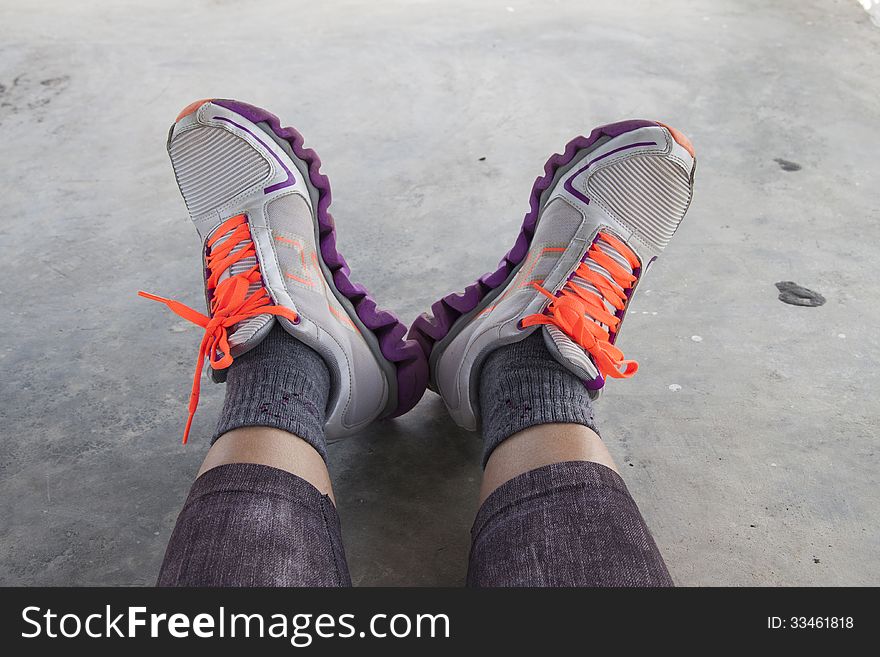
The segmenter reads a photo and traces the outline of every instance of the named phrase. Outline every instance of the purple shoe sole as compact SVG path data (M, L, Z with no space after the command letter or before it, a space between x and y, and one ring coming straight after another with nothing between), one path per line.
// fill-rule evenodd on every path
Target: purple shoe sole
M418 342L427 359L437 344L453 331L457 322L469 313L473 312L492 291L506 284L527 255L536 229L540 211L541 196L553 184L557 171L570 163L579 152L594 145L602 137L613 138L640 128L661 125L654 121L642 120L630 120L601 126L593 130L588 137L578 136L569 142L562 153L552 155L544 166L544 174L536 179L531 192L529 210L525 217L519 234L514 245L503 258L494 272L486 273L462 292L448 294L433 304L430 313L424 313L415 319L407 337Z
M426 358L419 344L406 337L407 329L393 313L378 308L377 304L362 285L352 282L350 269L336 245L335 223L329 211L331 196L329 179L320 172L321 161L316 152L303 146L304 139L298 131L290 127L282 127L279 118L265 110L235 100L212 100L213 103L235 112L255 124L266 123L278 138L287 142L297 157L308 165L309 182L319 192L316 213L319 229L319 246L322 259L332 274L334 285L339 292L350 301L360 321L375 336L383 356L395 366L397 377L397 407L385 417L399 416L413 408L426 391L428 376L428 366Z

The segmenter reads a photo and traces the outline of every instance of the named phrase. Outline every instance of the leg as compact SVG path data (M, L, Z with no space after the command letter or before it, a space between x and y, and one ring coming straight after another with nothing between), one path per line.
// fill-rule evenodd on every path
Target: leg
M410 332L429 357L432 383L457 425L475 431L482 421L485 444L483 503L474 526L469 581L473 585L667 585L672 583L652 538L596 432L590 405L610 379L628 379L636 373L639 363L625 357L618 345L621 327L640 280L664 250L690 207L696 161L693 146L680 132L656 121L630 120L601 126L568 142L563 152L551 155L533 186L528 209L514 244L493 272L486 273L462 292L445 296L414 322Z
M352 282L350 270L337 246L335 223L329 212L331 191L316 151L304 146L302 135L265 110L232 99L206 99L190 104L178 115L166 142L178 185L201 240L207 315L171 300L141 291L141 296L163 303L176 314L203 328L184 437L185 443L198 404L203 362L209 359L215 380L227 380L227 396L215 440L174 530L159 579L161 585L350 585L327 469L325 440L353 434L379 418L403 413L413 407L425 390L428 366L418 344L404 340L405 328L393 314L380 309L364 287Z
M276 326L257 347L235 360L228 373L226 399L214 443L208 453L174 529L159 576L159 586L342 586L351 584L342 544L339 519L335 509L329 475L325 464L324 415L330 384L329 371L320 356Z
M599 436L594 429L590 399L582 383L552 358L538 333L521 342L497 350L489 357L481 373L480 394L486 449L481 505L474 526L468 581L471 586L667 586L672 584L668 571L644 521Z

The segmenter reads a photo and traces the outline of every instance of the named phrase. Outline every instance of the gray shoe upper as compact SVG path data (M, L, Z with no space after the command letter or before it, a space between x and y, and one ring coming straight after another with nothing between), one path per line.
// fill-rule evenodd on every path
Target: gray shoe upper
M690 204L694 159L688 150L677 142L666 128L658 125L632 130L575 155L569 164L557 171L552 185L541 195L538 224L525 259L506 282L482 300L475 310L459 320L453 330L434 346L431 355L432 380L454 420L462 427L475 431L479 426L478 381L484 359L499 346L521 340L536 330L542 330L550 352L564 366L586 382L597 379L598 370L589 353L558 328L551 326L520 328L521 319L544 311L550 301L530 284L537 283L554 295L571 279L600 230L620 238L641 260L641 276L665 248Z

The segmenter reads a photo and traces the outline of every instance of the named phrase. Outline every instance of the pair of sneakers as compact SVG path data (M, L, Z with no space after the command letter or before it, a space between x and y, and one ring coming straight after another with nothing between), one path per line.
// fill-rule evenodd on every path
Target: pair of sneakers
M326 362L332 379L325 430L329 439L359 431L376 419L398 416L413 408L428 387L440 394L457 425L474 431L479 427L479 372L490 352L540 330L551 355L581 380L595 398L609 379L631 377L638 363L626 359L614 343L640 280L668 243L683 218L691 200L695 162L694 151L687 139L674 129L654 121L634 120L602 126L569 142L562 153L551 156L533 187L528 211L515 242L494 272L485 274L463 292L442 297L408 329L390 312L381 310L365 288L351 280L351 271L337 247L334 221L329 212L331 190L317 154L304 146L302 136L269 112L238 101L213 99L194 102L181 112L170 131L167 144L179 188L201 239L207 313L198 312L176 301L141 292L205 329L198 355L184 436L185 443L198 402L201 375L207 359L215 381L222 382L229 364L259 344L275 324L319 353Z

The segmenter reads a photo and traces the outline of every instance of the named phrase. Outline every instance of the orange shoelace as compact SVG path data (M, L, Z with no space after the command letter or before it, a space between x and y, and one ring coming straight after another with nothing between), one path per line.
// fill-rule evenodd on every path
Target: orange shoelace
M298 318L295 312L282 306L273 305L266 289L262 286L252 294L248 295L250 285L262 282L259 266L255 265L246 271L229 277L218 283L222 274L234 264L245 258L256 257L256 251L245 215L238 215L223 222L208 241L206 262L208 273L206 285L210 293L210 317L203 314L179 302L140 291L139 296L166 304L168 308L181 317L206 329L200 345L182 444L186 444L199 399L201 377L206 357L213 369L224 369L233 363L228 340L228 329L238 323L262 314L282 316L296 323ZM215 248L211 248L224 237L224 242Z
M573 276L556 296L538 284L532 283L533 287L552 300L544 312L527 316L522 321L522 327L544 324L556 326L591 355L601 375L616 378L627 378L633 376L639 367L635 360L625 360L622 352L611 341L611 335L615 334L621 319L607 310L606 301L619 311L625 307L628 300L625 292L631 288L637 280L636 276L629 272L598 246L598 241L594 241L587 253L587 257L603 267L610 275L611 280L593 270L582 261L575 272L575 276L591 284L598 290L599 294L574 282ZM639 259L622 241L609 234L600 232L597 237L610 246L628 262L633 271L640 267ZM600 324L607 325L607 331Z

